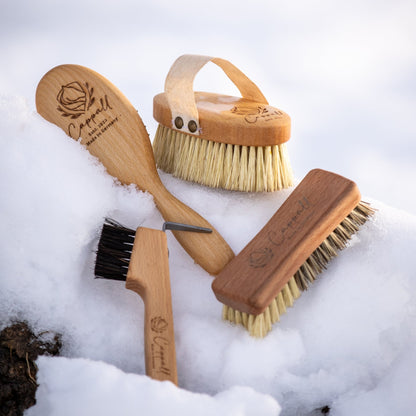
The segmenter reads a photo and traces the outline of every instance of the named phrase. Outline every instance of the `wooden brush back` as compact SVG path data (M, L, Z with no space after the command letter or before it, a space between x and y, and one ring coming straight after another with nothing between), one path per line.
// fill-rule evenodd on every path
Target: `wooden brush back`
M318 169L309 172L284 203L252 241L231 261L213 281L212 288L219 301L240 311L256 315L263 312L283 287L313 252L359 203L361 196L355 183L339 175Z

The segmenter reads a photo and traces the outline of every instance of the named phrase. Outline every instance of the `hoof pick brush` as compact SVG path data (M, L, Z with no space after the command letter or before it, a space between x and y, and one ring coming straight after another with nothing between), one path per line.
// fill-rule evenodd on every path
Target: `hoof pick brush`
M136 231L125 227L113 220L107 219L103 226L98 246L95 267L95 277L125 281L127 288L137 293L143 300L145 307L145 320L144 329L146 374L154 379L162 381L167 380L177 385L177 374L173 317L169 271L168 250L165 230L177 230L210 233L209 229L168 222L163 224L163 231L140 227Z

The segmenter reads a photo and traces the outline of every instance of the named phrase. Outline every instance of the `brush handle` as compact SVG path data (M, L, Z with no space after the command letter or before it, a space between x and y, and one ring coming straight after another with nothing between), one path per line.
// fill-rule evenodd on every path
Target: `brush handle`
M209 222L189 207L169 193L162 185L152 190L156 204L164 219L169 221L198 226L212 229L212 233L200 233L185 231L172 231L175 237L189 255L203 268L212 275L217 275L235 256L233 252L227 243L219 233L212 226Z
M144 228L139 228L136 232L135 240L126 281L126 288L138 293L143 299L145 306L145 322L144 329L146 374L154 379L162 381L167 380L177 384L177 374L173 318L168 258L168 251L166 235L163 231Z
M156 203L166 221L180 222L212 228L209 223L188 207L171 196L163 186L158 175L151 145L147 131L137 111L123 94L108 80L93 70L77 65L61 65L50 70L40 81L36 91L36 106L40 115L61 128L71 137L77 141L81 136L81 142L93 156L97 157L110 174L125 184L135 184L142 190L147 191L155 196ZM215 231L202 237L190 233L176 232L175 235L194 260L212 274L218 273L234 255L219 233Z

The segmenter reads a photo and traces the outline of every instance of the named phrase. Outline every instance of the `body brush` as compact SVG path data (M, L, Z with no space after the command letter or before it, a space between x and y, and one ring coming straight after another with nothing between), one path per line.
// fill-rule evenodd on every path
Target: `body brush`
M269 105L259 88L237 68L227 60L205 56L193 55L182 55L173 64L166 78L165 85L165 92L154 96L153 115L159 125L153 143L156 162L159 168L180 178L212 187L217 187L232 190L257 192L266 191L273 191L292 186L293 180L286 144L290 137L290 117L283 111ZM210 61L220 67L239 90L243 97L235 97L205 92L193 92L193 80L198 71Z

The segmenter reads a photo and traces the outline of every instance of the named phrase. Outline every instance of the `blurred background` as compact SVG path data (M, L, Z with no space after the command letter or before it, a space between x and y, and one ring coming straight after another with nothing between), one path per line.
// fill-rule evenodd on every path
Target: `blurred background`
M414 0L384 1L357 0L345 1L226 1L155 0L150 2L130 0L108 1L76 0L69 2L46 0L29 1L17 0L0 0L0 96L22 96L31 109L35 110L34 98L36 86L42 75L57 64L74 63L87 66L103 74L122 90L138 110L153 139L157 124L152 117L152 100L154 95L162 91L166 75L173 61L181 54L192 53L216 56L230 60L258 85L271 105L286 111L292 117L292 137L289 143L289 150L295 175L299 180L311 169L318 167L337 172L357 182L364 197L373 198L416 214L416 199L414 188L416 177L416 24L416 4ZM216 65L208 64L196 78L195 89L238 95L237 90Z

